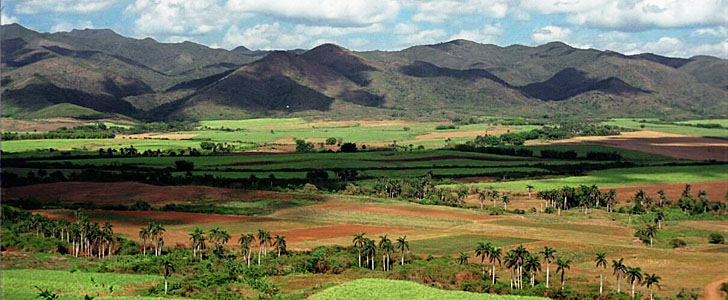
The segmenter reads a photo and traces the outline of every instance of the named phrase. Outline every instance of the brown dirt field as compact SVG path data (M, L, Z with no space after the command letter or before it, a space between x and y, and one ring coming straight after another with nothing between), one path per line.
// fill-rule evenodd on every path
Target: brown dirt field
M43 132L48 131L55 130L59 128L64 127L70 128L82 125L85 123L76 120L56 121L47 121L35 120L31 121L27 120L5 119L0 119L0 126L4 132L29 132L36 131Z
M640 189L644 190L654 201L659 201L658 191L662 189L666 194L667 199L674 202L679 198L685 186L685 183L680 183L676 184L646 185L629 186L607 187L602 187L601 190L607 190L613 187L617 192L617 201L628 201ZM714 201L725 201L725 196L728 191L728 180L719 180L717 181L695 182L691 182L692 188L692 192L695 196L699 190L704 190L707 192L708 198Z
M164 134L148 133L141 133L143 134L120 135L115 136L116 139L154 139L177 140L185 140L192 139L200 134L186 133L168 133Z
M679 159L698 160L709 160L728 161L728 141L724 140L652 131L638 131L634 132L623 132L622 134L614 136L601 136L579 137L569 139L549 142L548 144L589 144L613 146L619 148L663 155Z
M137 200L143 200L154 206L161 206L172 203L181 204L190 201L209 199L226 200L235 200L240 201L258 199L292 199L300 196L296 194L264 191L250 191L209 187L205 186L158 186L132 182L99 183L95 182L63 182L59 183L40 184L0 189L3 199L8 200L26 199L31 197L39 201L59 201L67 203L86 202L93 202L99 205L121 204L126 205L132 204Z
M469 213L463 213L427 207L405 206L396 205L392 204L388 205L372 205L360 204L338 203L326 203L308 206L307 209L337 210L352 211L399 216L411 216L422 217L424 216L432 218L445 219L472 220L482 220L489 219L489 216L478 215Z
M486 132L491 135L496 135L505 133L516 130L512 128L499 127L497 128L486 130L462 131L436 131L421 135L415 137L412 141L421 141L440 140L444 140L448 138L473 137L485 134Z
M477 183L488 182L495 182L495 181L500 178L492 177L486 177L475 176L471 177L464 177L456 179L456 183L457 182L461 184Z

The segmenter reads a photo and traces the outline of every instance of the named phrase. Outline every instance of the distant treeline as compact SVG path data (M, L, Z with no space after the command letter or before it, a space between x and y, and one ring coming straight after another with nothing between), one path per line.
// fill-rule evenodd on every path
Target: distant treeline
M194 130L197 125L193 123L185 122L174 122L166 123L157 122L153 123L148 123L136 124L130 127L112 126L108 126L103 123L97 123L78 126L71 128L63 127L46 132L2 132L2 140L17 140L40 139L86 139L113 138L118 134L134 134L150 132L162 132L179 131Z
M507 133L499 135L488 135L478 136L471 143L477 146L519 146L524 144L528 140L553 140L566 139L578 136L598 136L617 135L624 129L608 125L592 124L570 123L565 123L557 126L546 126L528 131L520 132Z
M571 150L564 150L566 151L546 149L541 150L539 156L535 155L534 151L526 148L516 147L481 146L477 146L472 143L468 143L466 144L460 144L453 146L453 149L459 151L484 153L510 156L533 157L537 157L553 159L562 159L569 160L578 159L578 152ZM622 160L622 156L618 153L614 152L588 152L584 158L588 160L605 161L618 161Z

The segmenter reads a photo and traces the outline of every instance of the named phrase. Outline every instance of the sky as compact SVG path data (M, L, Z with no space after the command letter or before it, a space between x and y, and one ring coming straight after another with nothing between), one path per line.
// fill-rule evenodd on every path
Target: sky
M216 48L232 49L240 45L252 49L307 49L323 43L333 43L355 50L398 50L415 45L430 44L460 39L503 46L518 44L534 46L553 41L562 41L574 47L616 51L627 54L649 52L667 56L686 57L697 55L709 55L728 58L728 0L421 0L108 0L3 0L2 24L17 23L36 31L54 32L88 28L109 28L123 35L138 38L151 37L160 42L175 42L190 41Z

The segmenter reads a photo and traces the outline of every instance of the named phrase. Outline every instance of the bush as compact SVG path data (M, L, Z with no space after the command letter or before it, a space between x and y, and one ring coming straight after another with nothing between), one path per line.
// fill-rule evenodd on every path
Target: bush
M175 169L178 171L190 171L194 170L194 163L190 161L181 160L177 160L174 164L175 164Z
M341 145L340 150L342 152L356 152L357 150L357 145L354 143L345 143Z
M330 137L326 139L325 144L328 145L335 145L337 143L337 139L334 137Z
M315 185L307 183L306 183L303 188L302 191L306 193L314 193L318 191L318 189Z
M714 244L724 244L725 240L725 238L722 234L718 233L711 233L709 236L709 243Z
M682 248L687 246L687 245L685 241L681 239L675 238L670 241L670 246L673 248Z
M443 130L458 129L458 127L453 124L449 124L451 125L439 125L435 127L435 130Z

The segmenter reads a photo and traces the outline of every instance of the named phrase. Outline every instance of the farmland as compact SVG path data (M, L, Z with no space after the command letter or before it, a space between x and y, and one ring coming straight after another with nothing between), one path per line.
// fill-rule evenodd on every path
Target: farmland
M76 224L80 218L99 226L108 222L116 239L111 257L69 256L69 242L59 241L51 227L36 228L19 221L3 227L3 250L4 274L16 280L3 281L3 297L38 295L35 285L68 299L90 294L103 297L162 297L165 259L177 266L170 276L170 297L191 298L262 297L266 298L361 299L396 297L490 299L511 293L514 300L540 295L552 298L598 298L599 272L593 261L597 252L606 252L609 262L623 258L625 263L661 277L659 297L702 294L705 287L728 276L722 264L728 257L725 244L710 243L713 235L727 235L726 198L728 191L728 167L724 159L709 160L725 146L723 139L705 138L701 132L689 134L654 131L691 141L679 146L655 142L643 131L626 131L610 142L615 136L577 137L567 140L533 140L524 145L465 150L452 146L486 133L495 135L541 128L537 125L484 123L453 126L446 122L386 121L308 121L301 119L258 119L252 120L200 122L194 130L124 134L113 139L19 140L3 142L3 203L27 210L52 224ZM534 286L513 287L513 273L501 264L493 284L474 250L483 241L505 253L522 249L537 256L546 247L556 248L558 257L570 260L562 292L554 261L550 267L551 287L545 288L545 263L534 275ZM374 269L358 266L358 251L351 239L362 232L371 240L406 238L409 248L403 255L395 249L384 271L381 252L377 252ZM285 237L285 250L279 258L271 243L260 265L247 266L238 239L243 234L258 234L262 229L272 237ZM152 223L163 226L161 257L150 255L152 244L139 234ZM595 184L603 196L612 188L617 192L610 206L587 201L578 190ZM578 189L568 197L569 207L542 197L538 193L567 187ZM190 234L199 228L208 238L204 258L196 257ZM193 154L187 148L200 148L202 142L233 144L232 151L203 151ZM604 280L609 299L618 299L616 279L607 268ZM642 232L656 220L658 213L664 215L651 243ZM135 153L105 152L97 149L132 146L140 151ZM312 143L314 148L296 152L296 138ZM356 152L338 151L341 143L357 143ZM254 241L250 248L255 259L265 246ZM658 204L658 190L665 191L665 204ZM229 238L221 240L211 234L223 230ZM633 126L625 120L613 120L627 127ZM636 197L643 190L649 199ZM638 291L644 295L648 288L639 286ZM691 129L723 129L682 126ZM712 131L704 136L721 137Z

